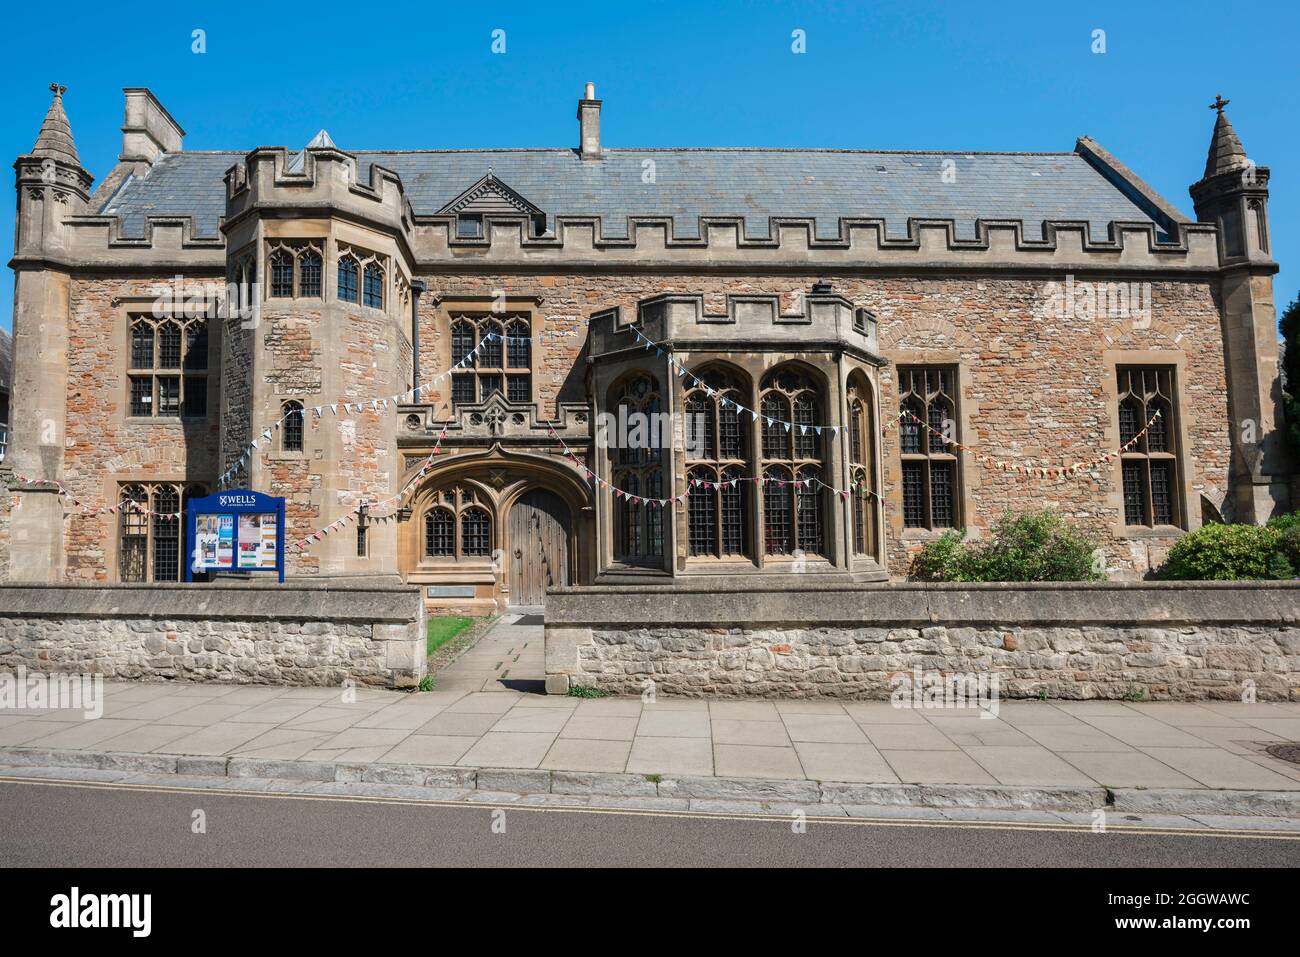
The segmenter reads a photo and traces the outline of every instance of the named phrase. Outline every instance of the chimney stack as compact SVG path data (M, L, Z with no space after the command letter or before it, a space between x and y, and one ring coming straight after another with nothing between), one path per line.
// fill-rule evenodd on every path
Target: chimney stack
M178 152L182 150L185 132L151 92L145 88L125 88L125 119L123 127L123 145L119 160L123 162L142 162L152 164L163 152Z
M585 87L584 97L579 103L577 117L580 122L580 137L579 154L582 159L600 159L602 155L600 136L600 121L601 101L595 98L595 84L589 81Z

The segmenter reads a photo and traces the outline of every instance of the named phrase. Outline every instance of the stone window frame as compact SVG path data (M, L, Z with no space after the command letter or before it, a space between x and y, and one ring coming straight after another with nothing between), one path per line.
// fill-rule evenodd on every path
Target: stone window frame
M504 309L483 309L481 304L476 307L449 306L447 310L448 348L448 368L451 372L449 394L452 407L480 405L496 395L511 404L526 405L534 402L538 352L532 340L537 318L532 308L511 306ZM481 348L475 353L473 362L459 370L451 370L458 360L455 346L457 326L472 326L474 347L482 344L484 331L489 331L507 337L496 341L492 345L499 346L501 363L486 366L482 361L487 350ZM527 362L523 365L511 365L512 338L527 338ZM458 381L474 381L474 399L455 399ZM510 398L511 379L526 379L526 398ZM500 389L483 396L483 378L499 378ZM519 335L521 325L524 336Z
M733 364L717 360L707 360L691 370L692 384L684 388L680 400L684 418L683 465L687 487L686 553L688 564L753 563L755 550L752 529L755 505L752 482L747 480L754 463L753 430L744 413L736 409L723 410L721 400L725 397L747 409L752 403L753 385L748 373ZM697 504L706 496L711 505L711 551L693 553ZM728 494L736 495L740 519L740 550L727 552L724 522ZM701 457L691 457L694 415L703 411L711 445ZM739 444L739 455L724 454L722 441L723 415L735 415ZM695 478L719 484L733 478L740 479L734 489L696 487L691 484ZM719 387L718 380L709 376L723 376L725 386ZM691 409L697 403L707 404L704 410Z
M334 274L334 297L336 301L382 313L393 300L390 285L392 273L387 255L369 250L351 243L335 241ZM339 270L344 260L351 260L356 266L356 288L357 296L355 300L343 298L339 284ZM381 303L377 306L367 304L366 277L367 269L372 267L378 269L381 276Z
M901 419L898 425L900 468L904 480L900 485L904 528L942 532L963 527L964 519L961 509L961 455L954 448L936 437L931 430L934 422L933 412L937 404L948 405L956 431L955 442L961 442L960 393L959 369L949 364L926 363L897 366L897 384L900 415L906 409L915 415L918 405L922 414L917 416L929 425L929 429L913 423L910 417ZM907 464L919 465L924 472L922 512L922 524L908 524L905 480ZM949 492L951 519L945 524L936 523L933 504L934 492L934 468L936 464L949 466L951 470ZM920 444L920 451L904 450L903 437L909 428L913 428ZM937 388L931 388L931 375L948 377L951 394L941 379L936 382ZM921 377L923 394L918 394L915 389L917 375Z
M609 500L612 562L619 567L662 568L669 545L669 524L664 513L672 510L641 503L633 504L625 497L616 496L612 488L603 490ZM610 454L611 449L606 448L610 480L614 487L637 497L661 499L669 497L671 478L668 473L669 449L645 450L633 460ZM605 409L617 417L624 402L631 398L630 412L667 412L667 398L661 378L647 370L633 369L619 376L608 388ZM641 379L649 381L646 392L638 396L628 396L628 386ZM630 531L629 523L635 519L636 549L627 548ZM646 488L650 480L658 477L658 489ZM653 550L657 532L658 551Z
M287 239L266 241L266 266L268 281L265 285L265 301L278 301L305 300L317 302L324 300L325 272L326 257L322 240L300 240ZM281 254L289 256L291 261L290 295L276 295L274 291L274 258ZM303 261L308 254L314 254L318 262L320 271L317 280L317 292L304 294L302 275Z
M187 557L187 524L185 519L186 503L194 498L204 497L207 493L204 484L184 480L130 479L119 478L116 492L119 508L115 524L115 552L113 566L117 582L125 583L181 582L185 580L185 561ZM171 563L175 564L176 577L157 577L159 558L157 548L160 541L173 541L175 550ZM125 573L129 552L127 546L127 538L143 538L142 569L138 577ZM134 501L153 511L174 504L182 516L178 519L165 519L149 513L141 513L124 507L128 501ZM173 494L175 499L162 499L165 493ZM137 531L135 535L127 535L128 530Z
M496 541L497 522L490 497L474 485L462 482L455 482L431 490L419 514L419 553L421 566L445 565L466 560L491 560ZM472 513L482 513L486 521L485 538L488 549L484 552L466 552L464 543L466 518ZM451 516L452 543L450 554L432 554L431 534L433 517L440 512Z
M889 371L894 414L900 413L898 370L903 367L932 365L956 367L957 372L957 437L971 434L971 423L979 418L980 402L973 393L971 358L958 349L891 349L885 369ZM883 472L884 520L889 541L922 542L939 538L947 530L906 527L903 520L902 459L897 424L886 433L881 433L881 465ZM967 450L958 450L957 487L954 492L954 502L960 502L960 520L970 539L977 539L981 534L976 522L975 496L980 486L980 474ZM880 409L884 410L884 385L882 381Z
M307 423L304 404L296 399L286 399L281 402L280 409L282 418L280 431L281 437L279 454L286 457L301 457L305 450L306 427ZM290 423L296 411L298 421L296 439L296 443L290 442L294 435Z
M213 375L212 315L188 316L175 314L153 315L128 308L125 317L125 382L124 418L131 423L197 422L209 419L212 411L211 390ZM177 413L159 414L161 393L159 384L162 379L177 379ZM162 332L169 327L177 327L179 336L177 364L162 364ZM148 327L151 341L149 365L136 365L136 332ZM147 378L149 382L149 411L141 414L135 411L135 384ZM203 344L203 367L188 365L192 345L191 330L201 330ZM203 410L192 414L186 414L186 399L196 387L202 398Z
M1102 353L1102 400L1105 404L1105 450L1117 453L1111 464L1104 501L1111 515L1111 534L1118 539L1175 539L1200 527L1200 510L1191 506L1201 499L1193 485L1196 475L1190 440L1197 422L1194 407L1187 401L1188 359L1183 351L1174 349L1108 350ZM1178 451L1175 455L1181 523L1169 526L1129 526L1125 520L1122 469L1118 452L1121 445L1119 418L1118 368L1125 367L1172 367L1176 423L1170 435Z
M879 534L881 504L878 497L877 471L881 442L875 392L866 373L860 369L853 369L848 373L845 389L847 454L845 459L851 500L846 533L848 552L851 559L869 558L880 560Z
M370 543L370 520L368 512L368 503L364 500L357 506L356 535L356 558L365 559L370 557L369 547Z
M824 485L831 462L829 435L801 431L795 406L796 400L811 392L815 402L807 417L810 425L826 422L829 405L829 391L824 380L803 362L785 361L764 372L758 383L756 406L759 412L756 454L757 474L766 479L759 484L757 512L761 537L761 552L765 566L798 559L832 560L835 548L831 510ZM785 496L790 548L779 552L770 550L771 520L779 504L778 496ZM806 548L804 514L811 504L814 508L818 540L816 549ZM768 398L783 402L782 408L771 418L791 422L788 433L779 422L768 427ZM785 440L785 455L769 455L768 435ZM793 389L780 385L779 376L794 373L805 381ZM792 487L795 481L805 481L811 477L819 479L812 489ZM785 482L784 486L772 486L772 479ZM816 454L805 454L810 442Z

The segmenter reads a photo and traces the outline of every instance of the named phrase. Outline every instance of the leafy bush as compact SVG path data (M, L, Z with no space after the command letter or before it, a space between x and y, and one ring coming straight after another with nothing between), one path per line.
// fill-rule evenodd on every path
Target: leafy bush
M1275 530L1281 534L1291 529L1300 527L1300 512L1293 512L1276 516L1268 520L1267 526Z
M967 581L964 568L966 551L964 547L965 531L950 530L937 540L927 543L914 559L912 567L913 576L926 581Z
M1269 577L1277 579L1293 579L1300 573L1300 521L1281 526L1275 551L1270 559ZM1275 527L1271 521L1269 527Z
M965 534L950 530L937 540L927 544L913 561L913 575L923 580L957 582L995 582L1085 581L1105 578L1094 567L1094 542L1050 510L1038 510L1015 515L1008 511L994 524L990 540L978 543L965 542Z
M1279 321L1279 328L1285 344L1281 358L1282 399L1287 437L1293 450L1300 452L1300 294L1285 309Z
M1182 537L1170 549L1161 577L1176 580L1243 580L1268 578L1280 535L1275 527L1243 524L1216 524L1207 525Z

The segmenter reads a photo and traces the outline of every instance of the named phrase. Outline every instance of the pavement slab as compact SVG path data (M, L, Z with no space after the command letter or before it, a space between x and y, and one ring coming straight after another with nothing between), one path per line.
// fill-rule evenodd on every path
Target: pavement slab
M1300 704L1287 702L1004 701L993 711L896 707L890 701L787 700L548 696L536 692L542 676L541 629L506 614L467 652L436 675L437 690L415 694L390 690L106 681L103 717L89 720L82 711L0 712L0 749L24 751L23 764L36 764L41 753L86 770L114 771L182 756L221 761L232 758L279 762L310 761L403 769L403 774L422 774L421 768L440 768L443 782L459 787L482 769L508 769L501 774L624 776L609 788L652 787L648 777L771 781L773 785L858 786L861 803L890 799L887 789L941 787L1090 789L1089 802L1102 788L1125 789L1132 803L1157 790L1206 796L1196 808L1205 813L1232 806L1231 792L1272 794L1253 806L1288 809L1300 796L1300 767L1266 755L1266 744L1300 739ZM406 784L388 770L382 784Z

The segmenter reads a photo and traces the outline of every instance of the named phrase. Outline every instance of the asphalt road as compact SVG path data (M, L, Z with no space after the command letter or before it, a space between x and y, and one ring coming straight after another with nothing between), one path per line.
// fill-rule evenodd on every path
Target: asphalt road
M0 859L6 867L321 866L613 866L1100 867L1300 867L1300 840L1203 834L1102 834L1036 825L1013 826L808 820L806 833L793 833L790 819L721 818L650 812L539 809L511 806L387 802L362 798L317 798L69 784L0 782ZM207 833L194 833L195 812L201 811Z

